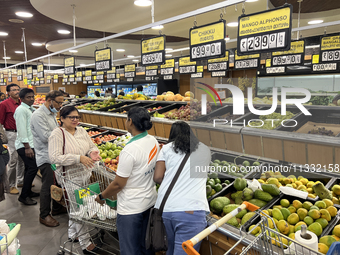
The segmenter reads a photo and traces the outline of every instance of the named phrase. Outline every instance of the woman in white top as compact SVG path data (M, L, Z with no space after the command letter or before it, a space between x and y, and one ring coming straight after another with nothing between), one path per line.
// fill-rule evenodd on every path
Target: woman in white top
M152 254L152 250L146 250L145 243L146 230L149 217L150 209L155 205L157 194L155 184L153 180L153 174L159 149L159 145L156 139L152 136L148 135L147 131L153 126L150 120L150 115L146 109L140 107L136 107L129 110L126 122L126 127L133 137L120 153L118 167L116 177L106 190L101 193L95 200L103 205L105 198L117 195L117 227L119 239L121 255L137 255Z
M49 156L52 164L58 164L56 171L62 173L64 166L65 173L70 169L78 167L84 168L84 173L86 173L86 168L90 168L94 166L94 161L100 160L99 151L95 144L91 140L86 131L82 127L78 127L79 120L80 118L78 110L73 106L66 106L61 109L60 114L61 128L54 129L49 139ZM88 234L87 227L69 220L69 230L68 232L69 238L73 240L78 238L80 244L84 254L94 254L90 252L98 249L98 247L90 241L90 235ZM81 186L84 180L72 179L72 181L80 184ZM67 189L68 195L70 196L74 196L73 192ZM85 178L89 179L90 175ZM65 151L63 152L63 146Z
M158 192L158 197L154 208L159 208L164 196L182 161L187 153L191 153L189 158L185 165L165 204L162 216L166 229L168 241L168 249L167 254L186 255L182 248L182 242L190 239L203 230L206 226L206 212L210 212L206 196L206 182L207 174L203 172L201 174L197 169L203 169L209 165L211 157L210 149L199 141L192 131L189 125L181 120L173 124L170 131L169 143L164 145L158 156L154 176L154 181L160 185ZM193 247L199 252L200 243Z

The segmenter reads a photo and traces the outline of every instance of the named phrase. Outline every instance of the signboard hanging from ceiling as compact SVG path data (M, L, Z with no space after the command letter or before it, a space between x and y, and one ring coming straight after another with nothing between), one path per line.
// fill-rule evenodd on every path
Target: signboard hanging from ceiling
M225 20L220 20L220 21L198 27L194 27L190 29L189 33L190 51L190 61L221 57L225 57L225 50L226 24Z
M235 54L234 59L235 57L234 64L234 68L237 69L245 69L254 68L258 68L260 63L260 54L244 55L242 56L238 55L238 50L235 50Z
M56 75L53 75L53 81L54 83L58 83L59 81L59 79L58 74L54 74Z
M96 50L95 53L95 61L96 71L104 71L111 70L112 63L111 56L111 48L105 48L107 49Z
M78 71L76 72L76 76L75 80L79 82L83 81L82 80L82 71Z
M145 69L145 76L157 76L158 74L158 66L156 65L152 66L147 66Z
M192 61L191 63L190 57L183 57L179 58L179 73L182 74L187 74L196 73L196 61Z
M208 61L208 65L207 67L208 71L212 73L211 76L214 77L221 77L226 76L226 72L229 68L229 52L228 49L225 53L225 57L221 58L209 59Z
M51 84L52 83L52 79L51 75L47 75L46 82L46 84Z
M340 35L336 36L322 36L321 39L320 49L321 51L321 62L329 63L330 62L339 62L340 60Z
M75 72L75 58L73 57L66 57L68 58L64 58L64 74L68 75L70 74L74 74Z
M203 66L197 66L197 72L192 74L191 73L191 78L203 78L203 74L204 68Z
M291 42L291 46L290 50L286 51L281 51L273 52L272 55L271 62L271 66L275 67L276 66L296 65L300 65L304 63L305 47L305 41L303 40L298 40L300 41L295 41Z
M130 64L132 65L125 65L124 68L124 74L125 78L134 78L136 76L136 72L134 71L136 71L135 64ZM131 81L131 79L128 80Z
M33 71L32 66L28 67L27 68L27 72L26 70L27 74L27 78L28 80L32 80L33 78Z
M243 55L277 51L285 51L290 49L292 26L292 5L287 4L282 7L248 15L243 15L239 17L237 43L237 48L239 56Z
M153 38L145 39L141 40L141 62L143 66L150 65L160 64L164 64L165 62L165 46L166 38L165 34L160 36L152 37Z
M8 82L12 82L12 71L9 71L8 74Z
M173 59L167 59L164 65L161 65L161 69L160 71L161 75L173 75L174 73L175 64L175 60Z
M40 78L44 78L44 67L43 63L39 62L37 65L37 77Z
M17 81L23 81L23 70L21 69L17 69Z

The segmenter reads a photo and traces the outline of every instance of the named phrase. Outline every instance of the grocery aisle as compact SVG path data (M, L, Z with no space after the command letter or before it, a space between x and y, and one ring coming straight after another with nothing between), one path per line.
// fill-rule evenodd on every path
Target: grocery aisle
M53 217L60 222L60 226L53 228L49 228L39 223L39 198L32 198L38 201L38 204L34 206L25 206L18 201L18 195L6 194L6 200L0 202L0 219L6 219L8 223L21 223L21 229L18 236L21 246L21 251L23 255L50 255L57 254L60 243L60 238L67 230L68 217L67 214L59 215ZM36 192L40 191L41 185L41 179L37 176L34 181L35 186L32 190ZM66 234L63 239L67 238ZM18 191L22 191L20 187Z

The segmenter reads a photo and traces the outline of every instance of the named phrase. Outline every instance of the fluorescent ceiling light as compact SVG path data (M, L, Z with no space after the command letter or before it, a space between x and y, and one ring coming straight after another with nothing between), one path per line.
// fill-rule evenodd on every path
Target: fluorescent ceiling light
M165 57L172 57L172 54L165 54Z
M125 49L116 49L117 52L125 52Z
M135 62L139 62L139 60L137 59L135 59L131 61Z
M32 43L33 46L42 46L44 44L40 43Z
M323 20L311 20L313 21L309 21L308 24L312 25L317 24L319 24L323 23Z
M134 58L136 56L132 55L127 55L128 58Z
M16 12L15 14L20 17L33 17L33 14L26 12Z
M157 30L162 29L165 27L163 25L160 25L152 27L152 29Z
M7 59L5 60L10 59L11 59L11 57L3 57L3 59Z
M136 6L145 7L150 6L152 5L152 1L150 0L135 0L134 3Z
M238 26L238 22L231 22L226 25L229 27L237 27Z
M71 32L67 30L58 30L58 33L61 34L70 34Z
M16 54L23 54L25 52L21 51L15 51Z
M77 50L69 50L70 53L77 53L79 51Z
M174 49L172 48L166 48L165 51L172 51Z
M0 36L7 36L9 34L6 32L0 32Z

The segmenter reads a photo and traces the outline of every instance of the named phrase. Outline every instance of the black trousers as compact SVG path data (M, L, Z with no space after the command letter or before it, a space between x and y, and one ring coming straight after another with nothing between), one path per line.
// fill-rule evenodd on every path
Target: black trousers
M18 149L17 152L23 161L25 165L24 178L24 180L22 190L20 196L24 199L28 197L31 194L32 190L31 192L32 183L37 173L38 169L37 164L36 166L36 161L35 157L31 158L26 157L25 152L25 148L20 148L22 149ZM34 153L34 149L32 149Z
M52 207L54 211L57 211L62 209L62 205L59 204L54 200L51 197L50 187L54 184L54 173L51 167L51 164L45 163L39 167L42 177L42 184L40 194L40 217L43 219L48 216L51 212L51 201L52 199L53 203Z

